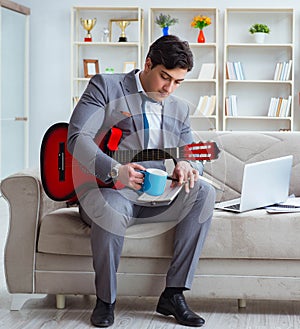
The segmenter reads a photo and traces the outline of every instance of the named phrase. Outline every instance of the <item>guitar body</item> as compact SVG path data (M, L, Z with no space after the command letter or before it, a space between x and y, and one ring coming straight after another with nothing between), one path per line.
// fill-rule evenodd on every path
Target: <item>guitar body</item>
M72 170L66 171L63 175L59 169L64 165L71 168L72 164L72 155L67 151L67 147L66 143L67 139L68 127L68 123L57 123L50 127L45 134L42 141L40 159L40 166L42 183L46 193L50 198L57 201L61 201L73 199L76 196L73 183ZM64 158L60 157L58 154L64 152Z
M99 180L93 175L87 172L77 160L67 151L67 145L68 123L62 122L53 125L47 130L43 138L41 146L40 161L41 178L44 189L47 195L52 199L58 201L65 201L76 202L79 195L85 191L90 186L96 186L122 188L119 182L114 185L112 184L108 185ZM105 142L101 139L101 144L95 141L103 151L103 144L105 144L108 154L113 156L118 161L122 163L141 161L173 158L172 153L178 154L188 160L210 161L217 158L220 151L215 142L205 142L195 143L179 148L160 150L146 150L138 151L134 150L124 151L118 151L117 148L123 132L120 129L113 127L110 135ZM121 159L126 159L122 162ZM128 159L124 156L127 155Z
M71 154L67 151L67 145L68 123L63 122L57 123L50 127L44 135L41 147L40 164L42 184L47 195L52 199L58 201L64 201L68 200L76 202L77 198L77 194L90 184L95 184L95 181L99 185L108 186L99 180L96 180L95 176L86 172Z

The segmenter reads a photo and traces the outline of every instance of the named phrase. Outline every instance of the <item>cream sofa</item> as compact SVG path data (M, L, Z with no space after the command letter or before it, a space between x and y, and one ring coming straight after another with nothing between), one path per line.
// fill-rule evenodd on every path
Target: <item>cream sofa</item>
M44 193L38 172L34 171L27 171L5 178L1 183L1 190L10 205L10 225L5 251L5 271L8 289L13 297L12 309L19 309L23 305L17 299L38 294L56 294L58 308L64 307L65 296L71 294L94 295L94 277L89 236L90 229L81 221L76 207L66 207L65 203L52 201ZM239 214L219 211L215 211L212 224L196 274L192 289L188 296L204 298L229 298L239 300L239 306L245 306L245 299L269 299L300 300L300 213L271 215L262 209ZM196 134L195 140L215 140L222 151L218 160L205 164L205 175L224 187L224 192L217 191L217 200L230 199L239 195L244 164L290 154L294 155L290 192L300 197L300 132L274 132L270 133L248 132L206 132ZM164 286L165 276L172 252L173 223L157 223L132 226L128 229L118 273L118 295L152 296L160 294Z

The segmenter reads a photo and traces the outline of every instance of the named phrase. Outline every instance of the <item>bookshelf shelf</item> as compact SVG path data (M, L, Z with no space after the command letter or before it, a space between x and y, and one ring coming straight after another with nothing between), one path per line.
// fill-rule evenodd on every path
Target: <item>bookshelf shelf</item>
M90 48L91 47L129 47L139 47L139 44L135 42L128 42L124 43L114 42L89 42L91 43L83 42L74 42L74 45Z
M140 68L143 53L144 39L143 31L144 25L143 10L139 7L118 7L74 6L71 10L71 111L76 104L74 100L80 97L87 85L89 78L85 78L83 63L83 59L89 59L98 60L100 73L104 73L106 68L113 69L115 73L120 73L124 71L124 62L134 63L135 68ZM84 42L87 31L82 27L80 22L81 18L85 19L96 18L97 22L91 32L92 38L91 42ZM115 22L119 20L128 20L130 23L125 31L128 40L125 42L118 42L121 31L120 27ZM104 27L108 30L109 34L104 35Z
M153 7L149 9L148 21L149 25L148 31L149 35L148 39L150 44L162 35L162 29L155 23L155 19L160 13L167 14L178 19L178 23L170 27L169 33L176 35L183 40L187 40L194 55L194 69L186 75L186 78L179 88L174 93L174 95L185 100L190 104L191 110L191 115L190 117L192 129L197 130L219 130L219 124L219 75L218 50L219 12L217 8L179 8ZM198 106L201 96L215 96L215 104L214 115L198 116L192 116ZM211 18L212 24L204 29L206 43L197 43L197 38L199 30L191 27L192 18L198 15L204 15ZM202 65L207 63L216 65L214 67L215 72L213 78L208 78L198 79Z
M276 117L258 116L227 116L229 115L225 116L225 119L240 120L250 120L248 119L255 120L291 120L291 117Z
M224 60L223 99L223 130L260 130L264 131L293 130L294 106L294 44L295 14L293 8L226 8L224 18ZM267 37L265 43L261 44L255 43L252 36L249 32L249 27L255 22L262 22L270 27L271 32ZM268 116L271 98L289 100L287 116L282 117ZM244 80L238 80L237 73L232 74L232 63L241 65L244 75ZM236 105L235 116L228 115L228 106ZM275 72L281 62L287 73L282 69L282 75ZM281 107L278 106L277 116ZM284 65L290 62L290 67Z
M227 84L232 83L240 84L244 84L251 83L249 84L255 83L255 84L259 83L264 84L293 84L293 81L289 80L250 80L244 79L246 80L236 80L226 79L225 83Z

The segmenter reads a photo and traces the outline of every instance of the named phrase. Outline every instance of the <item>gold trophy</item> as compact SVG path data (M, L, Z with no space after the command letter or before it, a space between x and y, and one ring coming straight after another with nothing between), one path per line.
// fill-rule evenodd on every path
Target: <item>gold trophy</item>
M121 34L119 38L119 42L127 42L127 38L125 32L125 30L130 23L129 21L124 20L122 21L118 21L117 23L121 29Z
M83 27L87 32L87 34L85 38L84 39L85 42L91 42L92 40L92 36L90 32L96 24L97 20L96 18L92 19L83 19L81 18L80 20L81 24Z

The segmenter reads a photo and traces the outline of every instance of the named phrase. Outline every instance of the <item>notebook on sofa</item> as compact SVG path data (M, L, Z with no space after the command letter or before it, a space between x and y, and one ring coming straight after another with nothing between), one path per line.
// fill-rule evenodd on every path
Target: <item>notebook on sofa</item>
M234 212L243 212L271 205L277 203L286 201L288 197L290 178L292 166L293 155L283 157L246 164L244 168L241 194L240 198L235 199L222 202L216 203L215 208Z
M146 193L142 193L137 199L138 201L152 206L156 205L161 206L169 205L176 197L179 193L183 186L184 185L179 185L171 188L171 181L167 179L165 190L163 194L159 196L153 196L149 195Z

